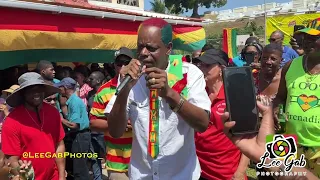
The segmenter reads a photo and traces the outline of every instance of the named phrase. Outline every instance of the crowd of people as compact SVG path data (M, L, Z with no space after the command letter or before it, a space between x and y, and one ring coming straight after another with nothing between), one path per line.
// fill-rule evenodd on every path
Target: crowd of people
M286 134L295 134L298 138L298 155L304 154L307 162L305 168L293 168L291 172L307 172L305 176L275 177L281 179L320 179L320 114L318 102L320 81L320 54L320 23L317 19L306 28L295 33L304 38L303 45L291 39L292 48L283 45L284 34L280 31L275 31L269 39L270 45L262 46L257 38L250 36L239 57L230 61L226 53L207 44L200 51L194 52L190 58L172 54L172 26L163 20L158 18L152 18L142 22L139 28L137 44L137 57L130 49L123 47L116 51L113 63L100 68L98 64L92 65L90 70L87 66L80 65L74 68L60 67L48 61L40 61L34 72L23 71L16 84L3 91L0 108L2 115L0 166L0 179L10 179L63 180L67 179L82 180L102 180L102 169L107 168L109 180L141 179L186 180L247 180L246 171L250 163L258 163L265 151L266 135L275 134L279 128L278 118L279 106L283 104L286 116ZM225 110L226 106L222 76L222 70L231 66L251 66L253 75L261 121L259 134L249 136L233 136L228 132L236 123L228 121L229 114ZM31 158L30 154L44 153L57 154L66 152L73 153L96 153L96 157L79 157ZM127 74L133 79L115 96L116 89ZM283 166L256 170L268 172L284 172ZM248 64L246 59L248 54L254 54L253 62ZM264 179L273 177L258 177Z

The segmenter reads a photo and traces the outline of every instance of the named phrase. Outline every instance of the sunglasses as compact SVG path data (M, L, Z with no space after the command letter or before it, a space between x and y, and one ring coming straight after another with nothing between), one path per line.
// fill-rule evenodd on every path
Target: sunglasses
M120 61L122 60L115 62L115 65L119 67L125 66L129 64L131 62L129 61Z
M252 55L256 56L260 54L257 52L246 52L245 55Z
M273 42L277 40L278 39L271 38L270 37L269 42Z
M45 101L49 103L53 101L56 101L58 99L56 98L46 98Z

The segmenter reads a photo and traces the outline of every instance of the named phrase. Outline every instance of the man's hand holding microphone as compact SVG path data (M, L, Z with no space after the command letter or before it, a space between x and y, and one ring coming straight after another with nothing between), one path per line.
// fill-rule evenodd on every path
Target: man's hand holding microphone
M168 96L172 89L169 87L167 79L167 74L165 70L160 69L156 67L152 67L146 68L140 61L136 59L132 59L128 65L123 67L122 68L120 72L121 79L122 81L129 76L130 76L130 81L125 85L124 85L123 89L119 89L119 91L124 91L128 93L137 82L141 76L142 74L146 74L146 86L150 89L158 89L159 91L159 96L165 98ZM119 87L121 86L120 84Z

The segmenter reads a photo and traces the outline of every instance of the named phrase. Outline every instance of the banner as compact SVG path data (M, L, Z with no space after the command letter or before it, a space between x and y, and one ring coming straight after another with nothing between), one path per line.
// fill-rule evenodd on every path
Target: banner
M53 62L68 62L105 63L113 61L115 51L124 46L135 51L137 47L137 31L141 22L107 18L101 19L85 16L80 16L65 14L53 14L49 12L33 11L21 9L5 8L0 8L1 13L0 24L0 69L4 69L16 65L37 62L40 60L47 60ZM205 30L200 26L173 25L173 48L179 50L192 51L201 49L205 44Z
M320 13L316 13L312 14L308 14L292 15L294 14L288 15L281 15L270 17L267 18L266 35L268 41L268 38L269 40L271 33L277 30L281 30L285 35L284 42L285 45L289 45L290 39L290 38L293 34L295 24L296 25L302 25L307 26L308 23L313 20L320 17ZM265 42L268 43L268 42L269 41Z

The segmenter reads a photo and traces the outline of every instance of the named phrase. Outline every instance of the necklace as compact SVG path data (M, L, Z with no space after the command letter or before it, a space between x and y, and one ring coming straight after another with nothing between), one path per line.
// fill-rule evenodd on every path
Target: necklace
M37 120L36 122L34 119L30 114L26 108L25 109L25 110L34 123L38 126L39 126L41 132L42 130L43 132L44 120L44 112L43 110L42 117L42 121L40 119L40 124L42 122L42 123L41 127L38 122L37 124Z
M305 77L307 85L309 85L312 81L318 77L319 73L319 71L315 72L316 73L311 73L308 69L308 55L305 60L305 64L304 67L307 72L305 75Z

